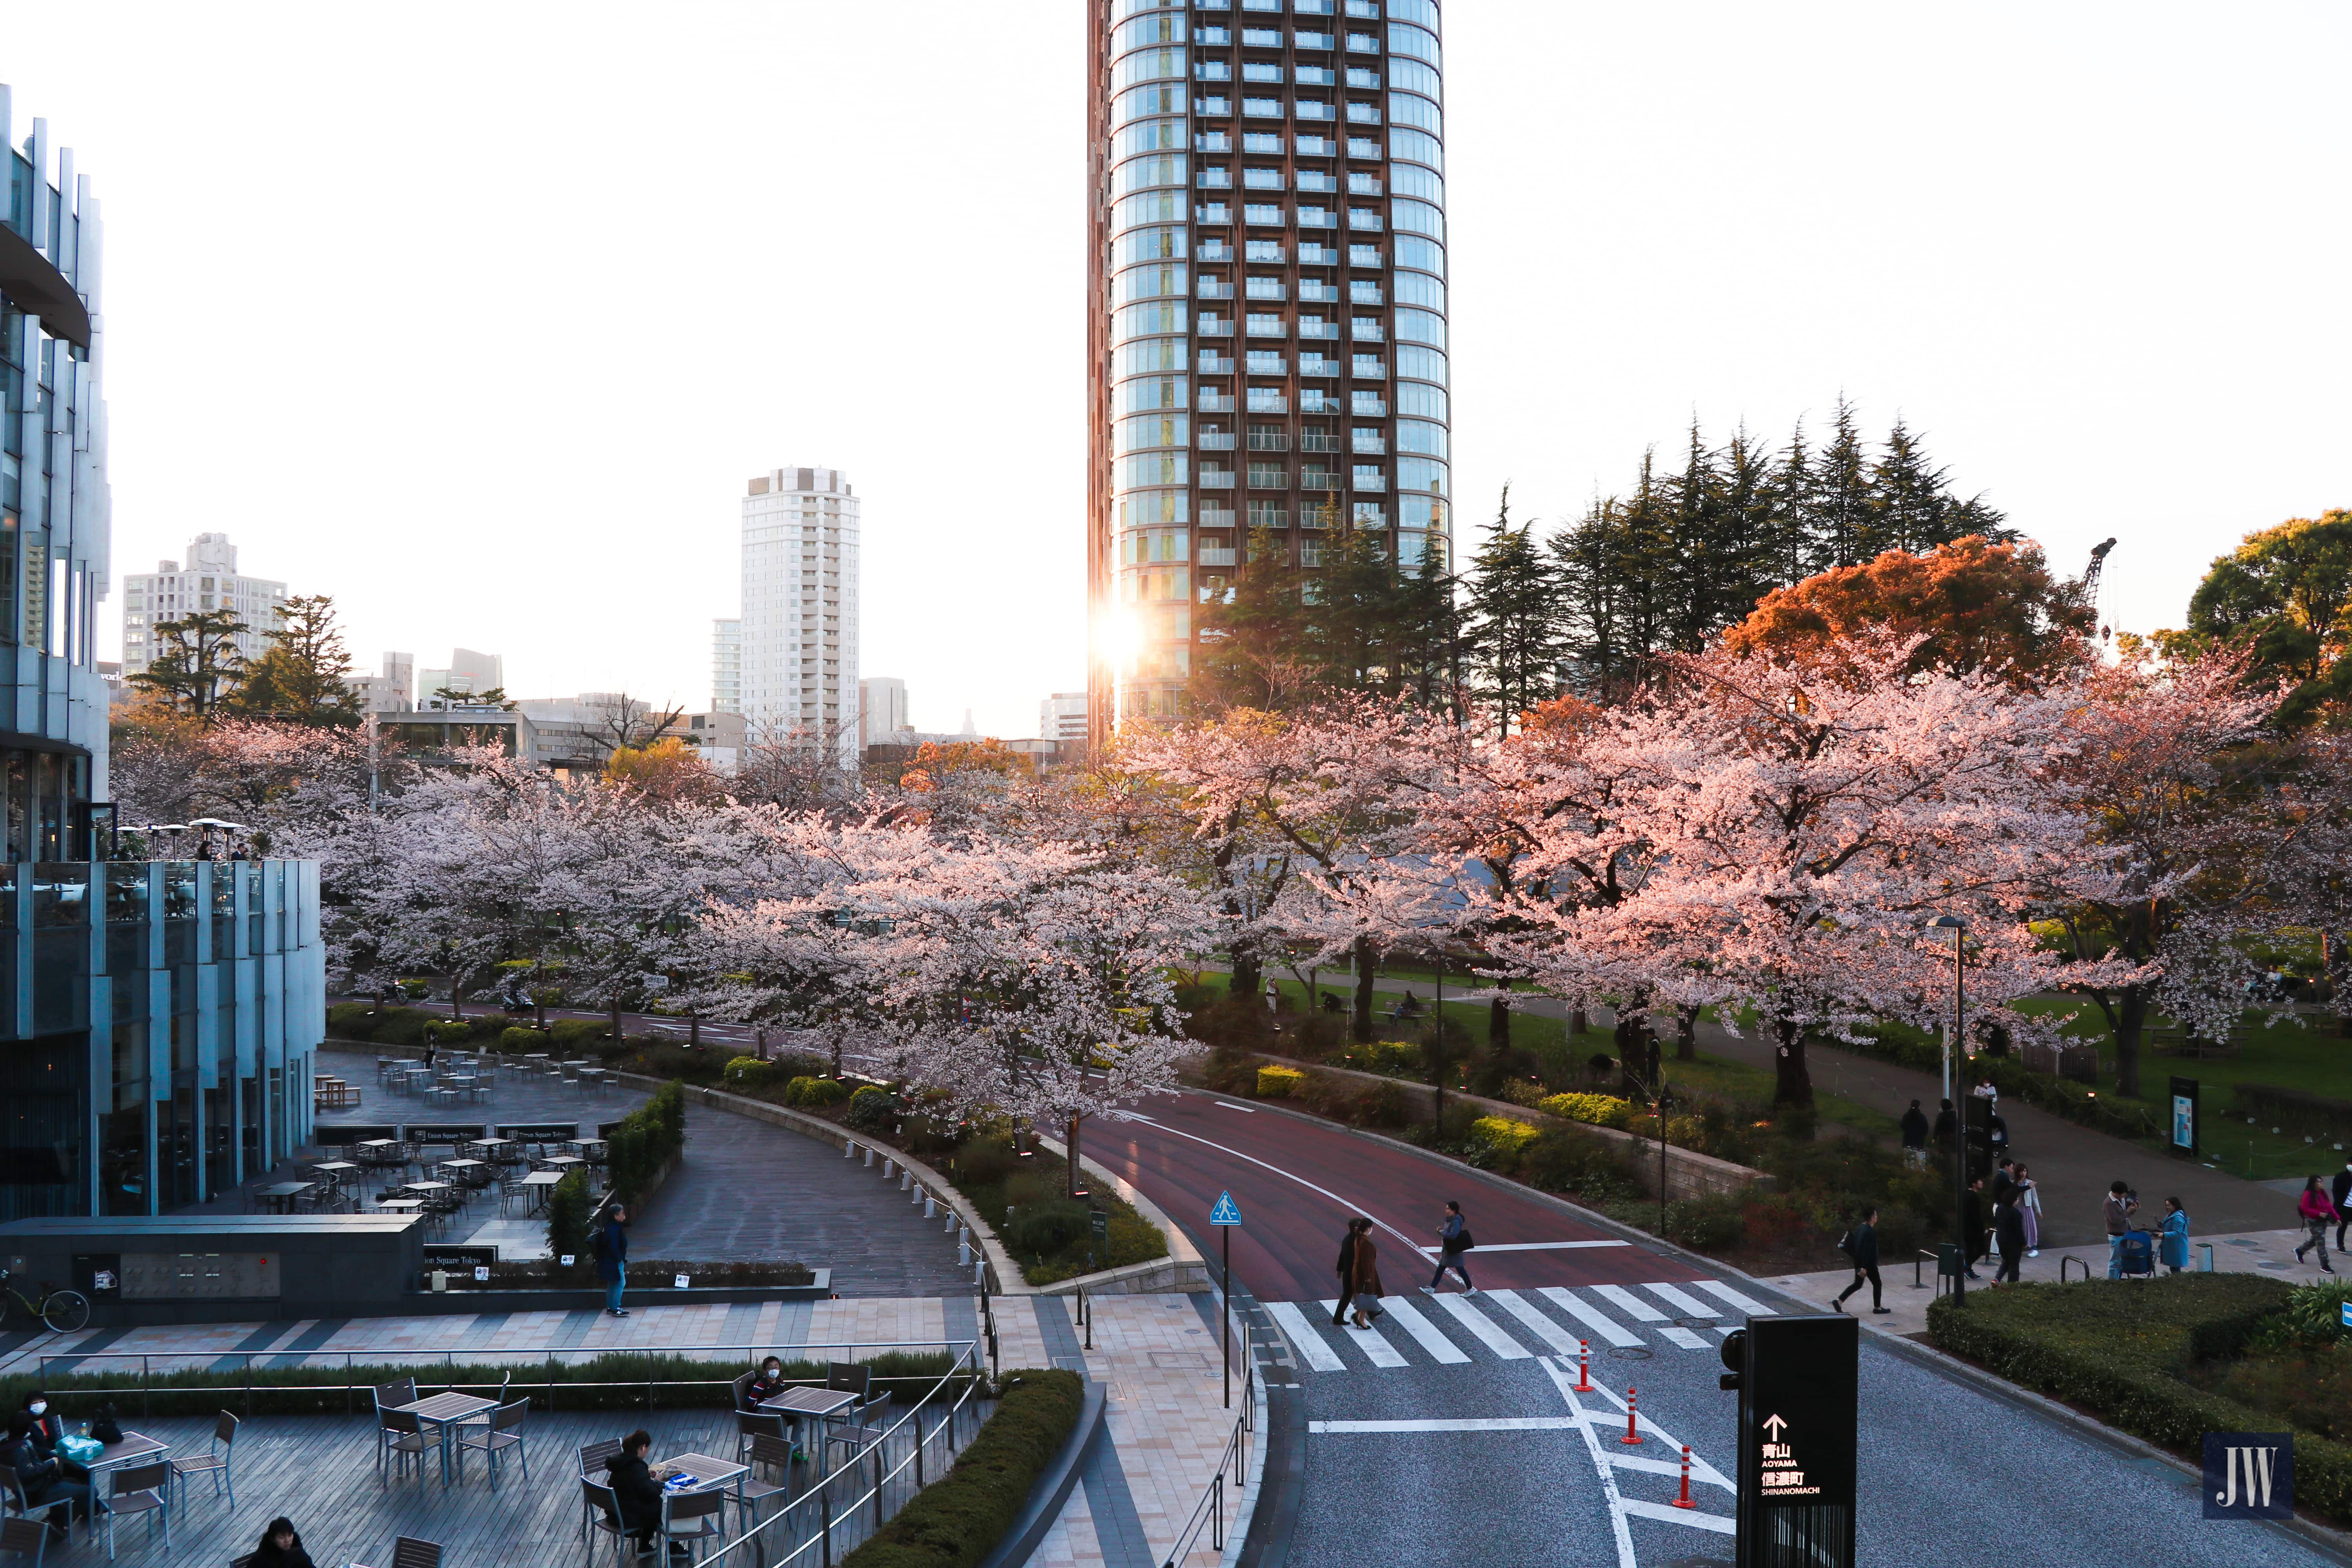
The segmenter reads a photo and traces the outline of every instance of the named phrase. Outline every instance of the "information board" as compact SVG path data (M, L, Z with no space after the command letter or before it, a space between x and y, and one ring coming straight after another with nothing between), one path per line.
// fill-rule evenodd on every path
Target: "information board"
M268 1300L280 1296L279 1254L121 1254L121 1295L124 1300Z
M1843 1314L1749 1317L1742 1340L1737 1541L1738 1568L1851 1568L1854 1564L1859 1324Z
M2172 1112L2170 1144L2175 1150L2193 1158L2199 1154L2200 1134L2200 1080L2177 1076L2171 1078L2169 1089Z

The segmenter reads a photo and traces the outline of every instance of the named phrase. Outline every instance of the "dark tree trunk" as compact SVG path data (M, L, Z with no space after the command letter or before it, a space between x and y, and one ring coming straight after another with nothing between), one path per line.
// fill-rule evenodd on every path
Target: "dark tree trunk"
M1573 1036L1580 1036L1590 1033L1590 1024L1586 1010L1580 1006L1571 1010L1569 1021L1569 1032Z
M616 999L611 1005L611 1038L617 1044L624 1040L621 1003Z
M1675 1032L1676 1045L1675 1058L1682 1061L1693 1061L1696 1059L1696 1026L1700 1010L1696 1005L1685 1005L1677 1008Z
M689 1047L698 1049L700 1046L698 1012L689 1011Z
M1236 943L1231 951L1232 963L1231 994L1255 999L1262 986L1262 968L1259 954L1254 943Z
M1081 1148L1081 1118L1074 1113L1068 1120L1066 1143L1067 1196L1075 1200L1082 1195L1079 1175L1082 1154Z
M1619 1008L1612 1038L1620 1059L1621 1083L1623 1097L1629 1100L1643 1099L1654 1047L1648 1039L1645 1011L1637 1007L1629 1005Z
M1352 1035L1358 1042L1369 1042L1373 1039L1374 974L1369 941L1359 938L1354 946L1355 985Z
M2117 1084L2116 1092L2122 1097L2137 1098L2139 1094L2139 1050L2145 1021L2148 1011L2147 988L2135 984L2125 988L2120 998L2119 1016L2116 1032Z
M1814 1099L1806 1060L1803 1031L1795 1018L1784 1016L1776 1020L1777 1039L1774 1105L1795 1105L1811 1108Z
M462 985L459 980L453 976L451 985L452 1018L462 1019L463 1016L461 1002L462 993Z

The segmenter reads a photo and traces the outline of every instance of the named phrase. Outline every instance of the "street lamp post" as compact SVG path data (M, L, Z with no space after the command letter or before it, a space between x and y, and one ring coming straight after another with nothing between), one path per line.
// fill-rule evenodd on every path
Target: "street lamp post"
M1966 1229L1967 1160L1966 1143L1968 1131L1958 1084L1964 1022L1964 958L1966 921L1958 916L1942 915L1930 925L1940 940L1949 940L1953 950L1955 991L1952 1024L1945 1042L1946 1078L1954 1114L1953 1188L1957 1268L1952 1280L1955 1306L1964 1306L1970 1240Z

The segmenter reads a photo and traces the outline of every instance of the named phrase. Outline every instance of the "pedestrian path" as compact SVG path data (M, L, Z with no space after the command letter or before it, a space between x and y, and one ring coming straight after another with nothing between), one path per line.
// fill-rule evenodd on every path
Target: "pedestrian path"
M1294 1364L1308 1373L1329 1374L1433 1365L1467 1366L1556 1355L1572 1361L1596 1342L1606 1351L1660 1345L1685 1351L1711 1349L1749 1315L1772 1315L1774 1308L1717 1279L1602 1285L1386 1297L1381 1319L1367 1330L1332 1322L1337 1300L1265 1303L1288 1342Z

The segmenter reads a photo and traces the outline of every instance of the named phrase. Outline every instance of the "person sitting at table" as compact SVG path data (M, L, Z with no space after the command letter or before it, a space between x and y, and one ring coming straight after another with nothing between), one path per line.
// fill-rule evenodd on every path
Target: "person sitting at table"
M249 1561L251 1568L316 1568L313 1560L304 1548L298 1531L289 1518L281 1516L270 1521Z
M652 1538L661 1526L663 1486L652 1478L646 1456L653 1442L649 1432L639 1428L622 1438L621 1452L607 1461L607 1485L612 1489L618 1510L618 1524L635 1538L640 1554L651 1550ZM685 1552L684 1542L673 1542L673 1555Z
M37 1454L44 1459L56 1459L68 1480L88 1481L89 1473L83 1465L56 1454L56 1444L68 1434L64 1421L47 1403L44 1390L35 1389L27 1394L24 1407L32 1422L30 1439Z
M67 1479L60 1460L42 1458L31 1437L35 1419L27 1411L18 1410L8 1416L8 1438L0 1444L0 1463L16 1470L27 1507L36 1509L61 1499L69 1500L68 1516L87 1521L89 1517L91 1492L89 1483ZM51 1519L50 1531L61 1540L69 1531Z
M761 1363L753 1380L747 1388L744 1396L747 1405L755 1407L763 1401L775 1397L784 1392L787 1385L780 1359L771 1354Z

